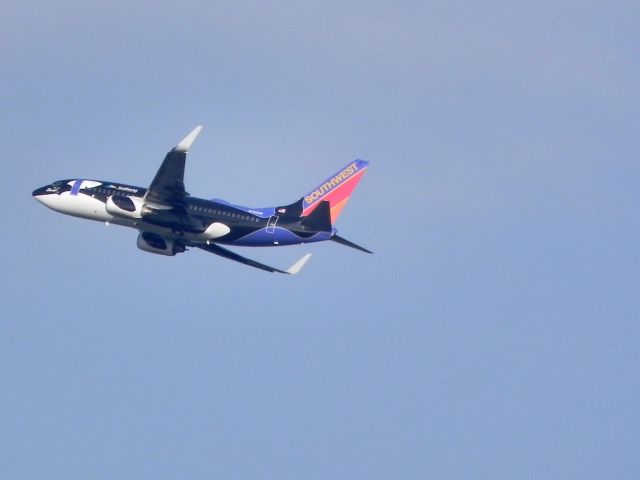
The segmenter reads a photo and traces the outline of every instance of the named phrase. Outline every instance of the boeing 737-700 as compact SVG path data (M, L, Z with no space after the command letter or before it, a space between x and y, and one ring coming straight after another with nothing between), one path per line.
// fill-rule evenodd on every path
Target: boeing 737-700
M169 256L183 252L189 247L195 247L237 262L271 272L296 274L312 255L308 253L286 270L281 270L244 257L221 246L277 246L301 244L329 240L369 253L370 251L337 235L334 224L368 166L368 161L354 160L294 203L275 207L251 208L232 204L219 199L210 200L191 196L185 191L184 174L186 155L202 128L198 126L168 153L148 188L113 182L83 179L71 179L59 180L33 191L33 198L51 209L72 216L135 228L139 231L137 246L144 251Z

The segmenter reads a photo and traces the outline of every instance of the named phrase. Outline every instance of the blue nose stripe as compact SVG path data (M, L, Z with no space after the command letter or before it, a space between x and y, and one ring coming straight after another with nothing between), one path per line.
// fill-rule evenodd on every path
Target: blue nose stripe
M83 179L78 179L73 183L72 188L70 192L71 195L77 195L80 189Z

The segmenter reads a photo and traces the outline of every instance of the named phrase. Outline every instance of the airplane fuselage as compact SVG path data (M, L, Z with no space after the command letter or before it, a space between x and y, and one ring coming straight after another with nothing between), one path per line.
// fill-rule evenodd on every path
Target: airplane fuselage
M329 240L335 231L314 231L304 226L297 215L288 215L287 207L250 208L231 204L218 199L212 200L188 196L184 200L184 206L169 209L161 207L147 210L138 215L134 210L130 212L113 204L114 199L122 205L131 202L132 206L141 205L147 188L114 182L79 179L69 179L54 182L33 192L34 198L50 209L72 216L129 227L186 243L215 241L222 244L244 246L282 246Z

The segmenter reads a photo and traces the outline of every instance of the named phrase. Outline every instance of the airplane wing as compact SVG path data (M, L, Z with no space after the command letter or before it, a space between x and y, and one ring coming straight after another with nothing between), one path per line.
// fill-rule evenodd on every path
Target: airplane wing
M178 206L182 204L184 197L188 195L184 186L184 174L186 155L191 146L201 131L202 126L197 126L194 130L187 135L182 141L167 154L163 162L151 183L144 198L144 203L157 204L167 206Z
M258 262L247 258L214 244L197 244L196 247L234 261L235 261L260 269L270 272L275 272L294 275L298 273L311 256L310 252L304 256L285 271Z

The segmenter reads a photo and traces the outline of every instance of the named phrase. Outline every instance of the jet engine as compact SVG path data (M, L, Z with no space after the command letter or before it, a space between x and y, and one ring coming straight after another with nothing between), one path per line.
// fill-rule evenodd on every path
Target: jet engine
M138 235L137 244L138 248L144 251L167 256L173 256L177 253L185 252L185 246L179 243L177 243L172 239L168 239L156 234L148 232L143 232Z
M145 209L142 198L138 197L133 197L121 195L112 195L107 200L105 206L107 213L114 216L138 219L142 217Z

